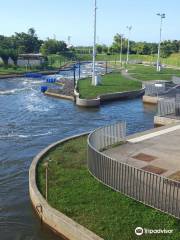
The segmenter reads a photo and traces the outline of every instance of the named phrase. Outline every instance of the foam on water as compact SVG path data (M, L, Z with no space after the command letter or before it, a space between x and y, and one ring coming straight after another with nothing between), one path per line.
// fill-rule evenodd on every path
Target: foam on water
M0 139L9 138L27 138L38 137L42 136L51 135L52 133L53 132L49 131L45 133L34 134L30 135L32 134L23 135L25 134L14 134L0 135Z

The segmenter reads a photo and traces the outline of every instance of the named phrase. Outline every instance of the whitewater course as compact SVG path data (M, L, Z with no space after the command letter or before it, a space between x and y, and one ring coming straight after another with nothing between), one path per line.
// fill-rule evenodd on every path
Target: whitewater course
M0 79L0 174L0 239L6 240L54 240L59 238L44 226L42 226L31 205L28 186L28 170L34 156L47 146L52 143L64 138L80 133L89 131L98 127L123 120L127 121L127 126L128 134L145 130L153 127L153 119L155 112L154 108L146 108L140 99L121 101L117 101L103 105L99 108L88 109L80 108L71 101L53 98L43 95L40 90L42 85L46 84L43 79L20 78L15 78L11 79ZM81 76L88 76L91 66L85 64L81 69ZM74 77L71 71L69 78ZM62 74L55 77L63 77L60 75L68 73L60 73ZM104 70L98 68L100 72Z

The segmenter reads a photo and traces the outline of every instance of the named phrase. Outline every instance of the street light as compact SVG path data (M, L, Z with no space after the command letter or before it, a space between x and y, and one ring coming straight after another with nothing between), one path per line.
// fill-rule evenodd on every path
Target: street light
M123 36L125 35L121 34L120 33L121 40L120 53L120 64L122 67L122 50Z
M92 85L95 85L96 69L95 69L96 53L96 21L97 5L97 0L94 0L94 37L93 52L93 59L92 74Z
M127 53L127 57L126 64L128 64L129 60L129 54L130 44L130 40L129 42L130 35L132 28L132 26L127 26L128 32L129 30L128 41Z
M161 70L160 65L160 50L161 44L162 30L162 26L163 20L166 16L164 13L160 14L161 13L157 13L157 17L158 15L161 19L160 20L160 38L158 46L158 50L157 65L157 71L160 71Z

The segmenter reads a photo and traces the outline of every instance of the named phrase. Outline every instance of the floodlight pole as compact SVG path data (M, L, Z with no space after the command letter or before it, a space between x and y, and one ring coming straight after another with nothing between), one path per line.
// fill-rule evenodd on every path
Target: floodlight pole
M93 52L93 61L92 76L92 85L96 84L95 83L96 69L95 69L96 53L96 22L97 6L97 0L94 0L94 37Z
M158 71L162 70L160 68L160 51L161 45L162 31L162 27L163 19L165 18L165 14L164 13L162 14L158 13L157 16L160 16L161 20L160 18L160 37L158 46L158 50L157 63L157 71Z
M128 64L129 60L129 56L130 44L130 35L132 27L133 26L127 26L128 32L129 30L128 41L127 54L126 64Z
M123 38L123 34L121 34L120 37L121 37L121 41L120 52L120 64L122 67L122 48Z

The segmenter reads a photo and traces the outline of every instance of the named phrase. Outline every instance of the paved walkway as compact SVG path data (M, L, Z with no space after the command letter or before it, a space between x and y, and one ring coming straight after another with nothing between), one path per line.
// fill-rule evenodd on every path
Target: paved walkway
M173 178L180 181L180 125L172 127L159 131L157 131L131 139L129 139L127 143L111 149L105 151L106 155L107 155L119 161L124 162L130 165L158 174L168 177Z

